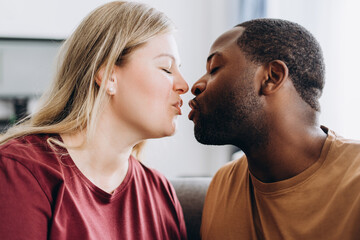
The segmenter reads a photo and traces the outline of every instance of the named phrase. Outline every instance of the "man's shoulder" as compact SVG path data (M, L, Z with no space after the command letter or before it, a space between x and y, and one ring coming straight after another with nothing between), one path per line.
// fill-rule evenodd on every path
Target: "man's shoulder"
M222 166L217 172L216 175L233 174L237 174L236 170L237 171L239 169L247 169L247 160L245 155L244 155L239 158L231 161Z
M358 140L347 138L337 135L336 136L336 141L335 139L336 145L336 147L347 147L345 148L351 147L351 149L358 150L360 150L360 140Z
M333 136L331 145L329 151L329 155L334 158L340 158L351 159L353 162L356 158L359 162L360 160L360 141L343 137L339 135L332 131L328 132Z
M241 181L242 178L246 177L248 170L247 160L245 155L244 154L241 158L234 160L231 161L227 163L218 170L214 176L211 185L215 185L220 186L229 185L233 182L237 182Z
M247 187L249 182L249 173L247 165L247 160L245 156L244 156L239 159L229 162L219 169L213 178L208 188L205 200L203 217L207 218L206 223L204 226L210 224L211 226L213 219L215 213L218 216L231 211L234 201L237 202L238 197L243 197L246 192Z

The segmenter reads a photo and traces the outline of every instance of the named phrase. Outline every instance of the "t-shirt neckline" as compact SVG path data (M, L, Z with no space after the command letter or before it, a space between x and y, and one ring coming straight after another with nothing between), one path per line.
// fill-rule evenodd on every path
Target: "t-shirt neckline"
M316 162L299 174L291 178L284 180L276 182L270 183L265 183L261 181L254 176L248 171L252 182L256 190L264 194L280 194L284 192L291 191L291 189L305 182L311 178L323 165L329 152L331 145L334 141L336 137L334 132L323 126L321 126L322 130L327 133L327 137L324 144L319 158Z
M125 177L118 187L111 193L109 193L99 187L86 177L77 166L71 157L67 149L61 146L57 146L60 148L62 159L67 164L65 165L71 168L74 172L75 173L74 175L80 178L90 190L100 197L107 200L113 200L117 199L126 188L129 183L133 177L134 165L133 161L137 161L136 160L131 154L128 160L128 169ZM64 143L62 138L61 138L60 134L56 134L56 138L63 143Z

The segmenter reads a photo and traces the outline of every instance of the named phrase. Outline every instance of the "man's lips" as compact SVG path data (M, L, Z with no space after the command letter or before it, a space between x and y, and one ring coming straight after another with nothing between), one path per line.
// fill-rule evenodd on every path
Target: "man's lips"
M195 98L189 101L189 106L190 106L192 110L190 112L188 116L189 120L193 120L195 112L195 111L198 107L198 104Z

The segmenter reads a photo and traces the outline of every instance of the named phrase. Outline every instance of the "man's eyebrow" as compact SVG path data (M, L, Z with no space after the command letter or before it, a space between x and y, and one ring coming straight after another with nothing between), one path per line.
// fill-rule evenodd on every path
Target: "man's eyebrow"
M177 64L176 58L171 54L166 53L162 53L154 57L154 59L162 57L169 57L170 58ZM182 64L179 63L178 65L180 66Z
M222 55L218 52L213 52L215 53L210 54L208 58L207 59L207 63L211 62L210 61L215 55L220 56Z

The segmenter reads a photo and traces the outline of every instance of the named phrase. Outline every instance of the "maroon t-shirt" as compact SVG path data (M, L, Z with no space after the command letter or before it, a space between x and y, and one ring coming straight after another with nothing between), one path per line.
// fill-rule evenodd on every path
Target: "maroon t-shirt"
M0 239L92 239L124 239L128 240L151 239L186 239L186 230L182 210L173 188L167 180L160 173L146 167L132 157L129 158L129 167L126 177L119 187L111 195L96 186L84 176L76 166L65 149L60 148L56 151L50 148L46 142L48 135L31 135L13 140L0 147Z

